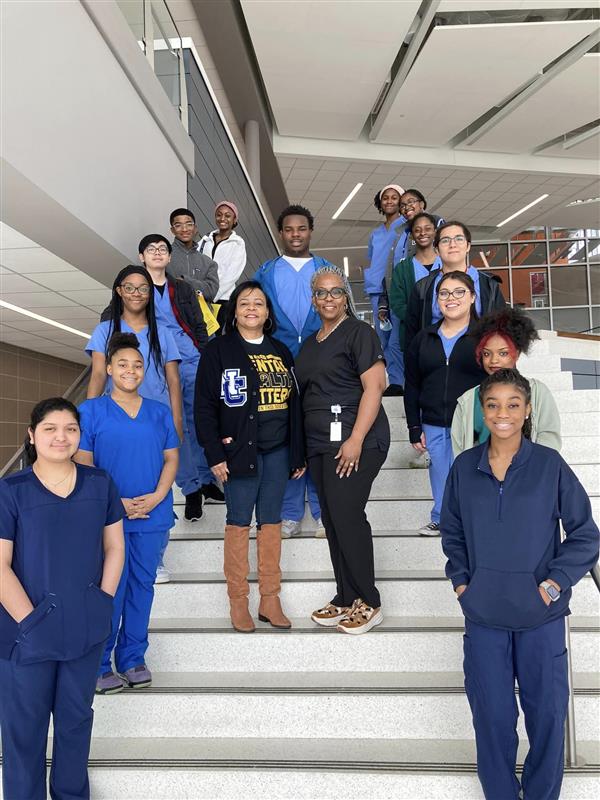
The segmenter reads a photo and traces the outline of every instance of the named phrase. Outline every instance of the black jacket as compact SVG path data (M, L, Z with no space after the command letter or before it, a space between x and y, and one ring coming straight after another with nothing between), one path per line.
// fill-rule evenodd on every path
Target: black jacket
M209 467L226 461L231 475L236 476L251 476L256 474L258 428L259 376L244 348L237 330L210 341L202 357L197 374L194 412L197 437L205 452ZM284 344L265 334L274 351L280 355L293 378L295 387L289 399L289 429L290 473L305 466L305 454L301 404L294 369L294 362L290 352ZM235 381L240 390L237 404L226 405L222 390L225 370L235 370ZM221 439L230 437L234 440L231 444L223 444Z
M420 330L432 324L432 311L433 291L435 279L441 270L433 270L427 277L423 278L416 283L410 295L406 312L404 342L406 352L409 348L411 341ZM479 284L482 315L494 310L505 307L506 303L502 294L498 278L483 271L479 271Z
M199 352L203 351L208 341L206 326L199 304L197 295L190 283L183 279L175 278L167 272L167 284L173 312L178 322L187 335L191 338L194 345ZM101 322L110 319L110 306L101 313Z
M405 354L405 376L404 401L410 442L415 443L419 441L422 431L421 423L447 428L451 425L458 398L467 390L479 384L486 376L485 371L477 365L475 354L476 342L468 331L455 344L449 359L447 360L438 331L441 321L418 332Z

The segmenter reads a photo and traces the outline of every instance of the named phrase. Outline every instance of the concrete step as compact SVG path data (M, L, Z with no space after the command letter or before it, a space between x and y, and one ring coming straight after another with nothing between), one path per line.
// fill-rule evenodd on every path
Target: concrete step
M389 739L287 739L267 738L203 739L201 748L197 738L129 738L93 739L90 760L91 795L97 800L240 800L259 797L263 800L338 800L342 797L348 800L401 800L462 798L471 800L482 797L481 788L475 772L475 753L473 740ZM578 753L587 766L566 770L561 793L561 800L579 800L598 796L599 783L597 771L600 760L597 743L580 742ZM519 751L519 764L523 763L527 748L523 745Z
M419 536L416 531L411 532L406 531L403 536L381 534L374 537L375 564L385 564L388 569L421 570L432 569L443 570L446 562L439 538ZM203 572L219 572L223 566L223 542L221 536L217 538L205 539L172 538L165 554L165 565L171 572L184 572L192 566ZM310 565L312 569L325 571L331 569L331 563L328 542L324 539L316 540L307 533L305 536L283 540L282 545L281 567L285 571L299 571ZM251 570L256 571L256 544L251 540L250 553Z
M457 602L449 583L441 571L385 571L376 567L377 585L381 595L384 614L410 616L416 613L422 616L448 616L456 613ZM172 573L170 583L156 586L153 613L154 618L177 617L188 617L200 612L205 616L228 617L229 607L223 573L188 573ZM331 571L317 572L283 572L281 595L282 601L288 616L309 617L313 610L326 604L334 594L334 586ZM600 613L600 595L590 577L582 580L574 590L571 609L574 614L589 615ZM254 609L258 604L258 588L255 582L255 575L251 573L250 601Z
M366 511L368 519L373 529L389 530L394 531L400 529L404 530L417 529L429 522L432 500L402 499L398 497L394 499L372 499L367 504ZM196 522L190 522L180 518L176 524L175 530L182 533L191 532L212 532L222 530L224 525L225 513L224 504L205 504L202 518ZM596 520L600 520L600 497L592 495L591 500L593 514ZM316 526L307 510L303 526L308 530Z
M470 739L474 737L470 710L465 694L429 693L370 693L328 694L268 693L240 693L229 691L207 694L182 691L169 693L124 693L117 696L96 696L94 704L94 738L113 737L137 737L142 729L146 736L161 737L222 738L307 738L338 739L341 730L346 737L359 739L430 738L434 719L436 735L441 739ZM599 737L600 697L585 694L574 697L578 736L584 740L594 741ZM518 726L520 737L526 736L521 715Z
M147 657L150 668L160 672L195 672L209 675L214 672L290 673L295 670L337 673L370 672L458 672L462 670L464 618L457 616L435 617L386 616L383 623L366 636L354 637L315 625L307 614L300 618L291 617L293 628L288 631L277 630L265 623L257 622L256 632L252 634L239 634L232 629L229 617L196 618L189 616L179 618L151 619L150 646ZM571 650L574 668L579 673L597 674L600 666L600 629L597 617L571 616ZM449 613L458 614L453 607ZM256 614L256 604L251 609Z

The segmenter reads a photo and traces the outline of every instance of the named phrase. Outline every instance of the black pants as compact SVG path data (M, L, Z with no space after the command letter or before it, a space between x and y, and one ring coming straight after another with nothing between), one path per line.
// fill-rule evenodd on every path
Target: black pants
M365 509L373 482L384 462L387 454L375 449L362 451L358 473L353 471L350 477L341 479L335 472L338 463L332 454L323 454L309 458L309 468L319 496L322 518L326 531L336 583L337 592L331 603L337 606L349 606L359 597L375 609L381 605L380 596L375 584L372 532L366 516Z

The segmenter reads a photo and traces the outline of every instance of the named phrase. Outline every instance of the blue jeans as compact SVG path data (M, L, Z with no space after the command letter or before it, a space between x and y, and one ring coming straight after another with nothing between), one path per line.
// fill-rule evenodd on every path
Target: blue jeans
M317 520L321 517L321 511L317 491L314 483L308 471L308 469L301 478L288 480L284 495L280 518L297 522L303 519L305 512L305 498L307 494L311 513L314 519Z
M451 429L430 425L424 423L422 427L425 434L427 448L430 458L429 474L434 503L431 513L431 522L439 523L442 503L446 482L453 460L453 455L451 439Z
M278 524L281 520L282 502L290 470L288 446L284 446L272 452L257 454L256 475L247 477L230 476L224 485L224 489L227 513L226 518L227 524L242 527L250 526L253 510L256 509L256 520L258 527L262 524Z
M154 594L154 584L161 551L165 538L165 532L147 533L125 532L125 561L120 581L114 598L111 633L105 647L99 675L111 670L111 656L114 647L116 671L123 672L144 662L145 653L148 647L148 626Z
M203 448L199 444L197 438L194 417L194 401L196 374L198 369L199 359L181 361L179 368L183 405L183 419L184 437L179 450L179 465L176 477L176 482L185 496L198 490L202 485L214 482L214 477L207 463Z
M477 769L486 800L518 800L520 786L515 774L518 740L516 728L519 713L514 690L516 680L530 746L524 765L521 782L525 797L537 800L559 800L564 764L564 728L569 694L565 642L565 620L560 618L535 628L519 632L491 628L465 620L464 653L465 688L473 716L477 753Z
M379 295L369 295L373 311L374 326L380 340L386 362L386 368L390 384L404 386L404 360L402 351L400 345L400 322L397 316L389 310L389 318L392 324L392 331L382 331L379 324L378 315L378 311Z

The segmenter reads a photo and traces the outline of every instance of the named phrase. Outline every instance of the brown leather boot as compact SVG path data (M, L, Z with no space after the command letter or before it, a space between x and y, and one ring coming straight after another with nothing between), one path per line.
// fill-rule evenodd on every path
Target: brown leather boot
M260 621L269 622L273 627L291 629L291 622L283 613L279 597L281 576L280 564L281 544L281 523L275 524L262 524L257 536L258 570L259 591L261 596L258 615Z
M247 578L249 571L248 551L249 543L249 527L226 525L224 541L224 572L227 583L227 589L230 602L230 615L233 628L237 631L245 633L255 632L255 625L249 612L248 603L249 586Z

